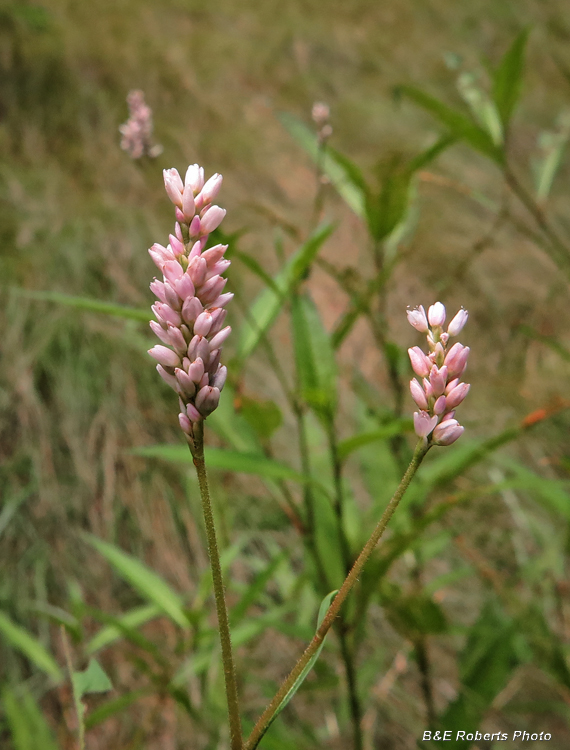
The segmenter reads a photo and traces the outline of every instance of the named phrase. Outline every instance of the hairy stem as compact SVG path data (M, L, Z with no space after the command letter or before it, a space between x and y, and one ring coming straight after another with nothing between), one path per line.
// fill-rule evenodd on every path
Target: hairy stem
M422 461L430 447L424 439L419 439L411 461L398 487L371 536L358 557L351 570L329 608L313 639L294 668L281 686L273 699L256 724L245 746L245 750L255 750L271 722L279 706L318 649L332 625L348 595L356 582L365 564L386 528L401 499L406 491Z
M231 750L242 750L243 745L236 676L231 643L228 614L225 599L224 586L217 541L204 457L204 433L203 420L194 424L193 445L191 449L199 483L207 538L208 550L211 567L222 654L229 719L231 740Z

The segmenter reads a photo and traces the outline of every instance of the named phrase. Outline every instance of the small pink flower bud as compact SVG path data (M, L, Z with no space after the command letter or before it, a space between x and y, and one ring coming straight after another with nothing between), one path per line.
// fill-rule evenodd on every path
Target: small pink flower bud
M185 189L182 196L182 210L185 222L190 223L194 216L196 211L196 206L192 190L188 189Z
M190 252L188 256L188 261L192 260L192 258L196 257L200 257L202 250L202 242L198 239L193 245Z
M459 380L460 379L456 378L450 381L449 381L446 387L445 391L445 395L449 395L449 393L459 384Z
M180 426L182 430L185 434L190 435L192 431L191 423L187 416L183 413L179 413L178 417Z
M212 378L217 371L220 363L221 355L221 349L215 349L211 351L210 357L210 361L207 369L209 374Z
M177 236L170 234L169 237L169 244L175 256L179 256L184 254L185 250L183 242L179 240Z
M227 366L219 366L216 373L213 378L212 382L212 386L217 388L221 392L223 388L226 381L227 375Z
M166 191L170 199L174 205L181 209L182 207L182 193L184 186L177 170L173 168L174 169L163 170L163 174Z
M454 336L458 335L465 325L467 321L468 317L468 312L464 309L462 307L449 324L447 331L450 336Z
M208 270L206 276L206 281L215 276L223 274L231 264L230 260L225 259L217 262L210 267L208 265Z
M185 186L190 188L195 195L204 187L204 169L197 164L195 164L188 167L185 176Z
M196 391L196 385L188 374L183 370L179 368L175 368L175 373L176 379L181 391L187 398L191 398L195 395Z
M184 237L182 233L181 225L180 224L180 220L176 220L178 221L175 224L175 235L179 242L183 244L184 242Z
M434 429L432 438L434 443L437 445L445 446L450 445L460 437L464 431L464 427L459 424L456 419L449 419L444 421L443 421Z
M170 339L169 343L181 354L184 355L187 350L187 344L181 331L178 327L168 326L168 334Z
M193 297L195 294L195 288L189 274L185 273L180 279L176 281L174 285L177 295L183 300Z
M427 437L434 429L437 424L438 420L437 416L430 417L427 411L423 411L418 412L414 412L413 419L414 417L414 427L416 434L420 437Z
M451 410L458 406L466 397L470 389L470 385L465 383L461 383L452 389L447 397L447 409Z
M184 270L179 262L175 260L171 260L164 263L163 270L164 278L168 281L173 285L175 281L181 278L184 274Z
M197 422L202 420L202 416L200 413L192 403L188 403L186 410L189 419L193 422Z
M407 350L408 352L412 367L415 373L420 377L428 377L431 368L431 364L428 358L419 347L416 346Z
M227 293L221 294L212 304L211 302L211 307L223 307L227 304L233 299L235 293Z
M212 351L215 349L219 349L228 337L232 330L230 326L226 326L210 340L209 344Z
M227 311L222 308L215 308L211 309L212 319L212 326L209 333L212 336L219 332L222 328L227 315Z
M195 384L200 382L205 370L203 360L199 357L189 365L188 370L188 374L191 379Z
M219 276L215 276L204 283L199 290L199 296L202 302L206 306L210 306L219 297L227 282L227 279Z
M156 278L150 283L150 289L161 302L165 303L166 301L164 290L164 283Z
M203 252L202 256L206 261L209 268L219 261L220 261L228 247L227 245L218 244L208 249Z
M220 397L220 392L218 388L209 386L201 388L196 397L195 401L196 407L203 416L205 417L212 413L218 406Z
M447 346L447 344L449 340L449 334L444 332L445 333L441 333L440 338L440 340L443 345L443 346Z
M164 321L164 322L176 327L179 327L181 323L181 316L167 304L157 302L151 308L160 322Z
M424 392L417 380L413 379L410 382L410 389L412 397L419 408L423 410L428 410L428 403Z
M160 365L171 367L176 367L180 365L181 361L179 356L173 350L161 345L157 345L147 351Z
M434 396L438 397L444 393L447 380L448 370L445 365L439 369L436 365L433 365L430 372L429 381L432 387Z
M150 320L149 324L152 330L163 343L168 344L170 343L170 339L168 331L163 328L158 322Z
M168 282L164 283L164 288L166 303L169 307L178 312L180 310L182 303L181 299Z
M193 361L200 357L204 363L204 367L207 368L210 361L210 347L206 338L198 335L195 335L188 346L188 356L191 361Z
M424 391L426 395L427 398L430 399L435 398L434 392L431 384L429 380L425 378L424 378L422 382L423 382Z
M209 373L205 372L202 377L198 385L198 390L208 385L209 385Z
M177 390L178 383L174 375L169 373L158 363L156 367L158 373L161 377L169 386L175 390Z
M207 336L210 331L213 322L213 318L210 312L204 311L199 315L194 324L194 333L203 336Z
M202 236L210 233L220 225L226 214L226 210L219 207L220 206L212 205L205 213L201 219L200 229L200 233Z
M203 306L197 297L190 297L185 299L182 308L182 317L188 325L193 325L193 324L198 316L203 310Z
M223 178L220 174L214 174L204 185L199 196L202 206L212 202L217 196L220 190L222 184Z
M207 270L207 262L201 257L195 257L190 260L187 271L196 287L200 287L204 283Z
M190 237L196 237L200 234L201 226L201 222L200 217L195 215L189 225L189 233Z
M446 397L442 394L435 402L433 408L433 412L438 416L444 413L446 409Z
M470 351L469 347L465 347L459 343L455 343L447 354L445 361L445 365L447 365L449 373L449 377L453 378L461 375L465 369L468 356Z
M446 315L446 311L444 306L441 302L437 302L428 309L428 319L430 326L435 327L441 327L445 323Z
M424 333L428 331L428 321L425 312L425 310L422 305L419 305L416 309L408 308L407 313L408 321L414 328L420 332Z

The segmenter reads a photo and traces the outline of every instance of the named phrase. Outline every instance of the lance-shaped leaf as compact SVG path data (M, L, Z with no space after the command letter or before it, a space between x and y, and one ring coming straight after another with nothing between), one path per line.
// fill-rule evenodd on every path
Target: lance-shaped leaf
M68 295L59 292L43 291L30 291L22 289L16 290L24 296L37 300L52 302L63 305L90 312L100 313L116 317L135 320L148 323L150 315L148 311L144 309L133 308L100 300Z
M265 288L255 300L249 310L240 330L236 357L232 365L233 371L242 367L246 360L253 352L270 329L284 305L305 275L322 245L333 231L333 225L327 224L319 227L309 238L287 261L285 265L274 278L274 286ZM279 290L279 294L274 290L275 286Z
M524 69L524 56L528 37L529 29L524 29L516 38L493 74L492 96L505 129L508 125L515 107L520 96Z
M2 690L1 697L2 709L10 731L14 750L58 750L58 745L50 728L39 706L33 696L23 686L19 686L17 690L13 690L7 687Z
M181 597L157 574L137 559L111 544L89 534L82 534L84 540L96 549L111 564L118 574L134 588L142 597L156 605L178 625L183 628L187 628L189 623L184 611Z
M62 673L58 665L54 659L36 637L28 632L25 628L15 623L5 614L0 611L0 633L10 645L24 655L39 669L54 679L59 681L62 677Z

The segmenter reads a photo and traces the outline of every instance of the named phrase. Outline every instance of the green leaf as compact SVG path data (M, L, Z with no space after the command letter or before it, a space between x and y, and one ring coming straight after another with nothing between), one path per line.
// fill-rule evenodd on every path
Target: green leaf
M236 394L230 385L226 383L223 396L217 408L208 418L208 427L212 429L233 448L238 451L248 453L262 453L262 448L256 432L249 424L245 418L236 408Z
M338 447L338 454L340 459L344 460L353 452L374 442L385 440L391 437L409 432L413 429L413 424L412 420L403 418L394 421L376 430L364 432L353 436L339 442Z
M433 97L414 87L403 86L399 89L421 107L436 117L444 126L448 128L452 136L465 141L478 151L500 165L503 161L503 155L501 150L495 146L489 133L463 114L446 105Z
M205 454L206 464L208 468L256 475L264 478L279 479L287 479L303 483L311 482L311 479L282 463L273 459L268 458L261 454L240 452L217 448L205 448ZM156 445L134 449L128 452L134 455L150 458L156 458L178 463L192 464L192 457L187 447L183 445Z
M335 188L355 214L364 220L366 216L365 206L366 194L366 186L358 167L349 160L328 146L323 149L319 148L316 133L296 117L288 113L280 113L277 117L289 133L320 167L323 173L328 177Z
M17 292L26 297L37 300L52 302L91 312L100 313L116 317L135 320L148 323L151 317L151 313L145 309L132 308L103 301L87 298L71 296L57 292L43 291L30 291L18 288Z
M86 644L86 653L89 655L93 654L109 645L123 636L124 629L134 629L156 618L161 616L162 612L161 608L154 604L148 604L135 608L117 618L118 625L111 624L104 627Z
M107 692L113 689L111 682L103 669L95 659L90 659L88 666L84 671L78 672L73 672L72 677L73 688L78 698L80 698L87 694Z
M143 597L157 606L177 624L182 628L188 628L188 620L183 609L181 597L171 589L165 581L140 561L113 545L89 534L82 534L84 540L96 549L111 564L118 574L132 586Z
M129 707L142 698L148 695L153 695L155 690L154 686L144 688L127 693L113 700L106 702L91 712L85 721L85 728L89 729L102 723L112 716L116 715Z
M440 634L446 631L447 627L446 619L441 607L428 596L422 594L418 594L413 596L405 597L398 596L395 600L381 599L383 605L386 611L388 621L400 635L413 642L423 635L434 634Z
M3 689L1 694L3 711L12 736L14 750L58 750L58 746L54 738L52 731L33 696L21 685L16 691L7 687Z
M40 642L24 628L16 624L5 614L0 611L0 632L11 646L23 654L39 669L54 679L58 681L62 679L62 673L57 663Z
M249 607L256 602L259 596L264 592L267 585L279 567L288 556L289 554L287 550L283 550L280 554L278 554L271 560L263 571L255 577L253 581L248 587L238 602L232 609L230 613L230 619L232 627L243 619Z
M334 414L337 398L336 386L337 370L334 353L329 336L324 329L317 308L308 294L293 295L291 314L293 340L297 373L302 399L321 417L330 420Z
M246 318L243 322L239 333L238 348L234 368L241 368L246 361L272 326L283 306L305 275L325 240L329 237L333 230L333 225L327 224L318 227L305 243L290 257L283 268L274 278L275 285L279 291L279 295L271 288L264 289L253 303Z
M263 268L255 258L244 252L234 249L232 253L232 258L234 257L240 260L244 265L264 282L266 286L270 287L277 296L281 296L281 291L273 279Z
M525 50L530 29L526 28L516 38L510 48L504 56L500 64L493 74L492 96L502 121L505 131L521 93Z
M321 653L326 637L305 667L287 694L286 694L277 708L266 730L287 705L301 686L312 669ZM325 596L320 605L316 631L320 627L334 598L338 592L336 589Z

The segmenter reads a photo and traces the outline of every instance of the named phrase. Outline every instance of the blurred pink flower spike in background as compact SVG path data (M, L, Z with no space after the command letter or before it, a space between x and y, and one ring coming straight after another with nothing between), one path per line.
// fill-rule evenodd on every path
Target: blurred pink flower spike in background
M144 156L155 158L161 154L163 150L162 146L154 143L152 137L153 125L151 108L145 103L144 94L141 90L131 90L127 96L127 102L129 109L129 119L118 128L122 136L120 147L134 159L139 159Z
M441 446L450 445L458 439L465 430L454 418L455 408L465 399L470 388L470 384L458 382L465 369L470 349L457 342L448 350L449 339L459 333L467 323L468 312L462 308L450 322L445 333L443 329L446 318L446 309L440 301L429 307L427 315L422 305L414 309L409 308L407 312L408 321L418 331L426 334L430 354L426 354L417 346L408 350L413 372L422 379L422 385L414 378L410 383L411 394L420 411L414 413L414 427L416 434L432 444Z

